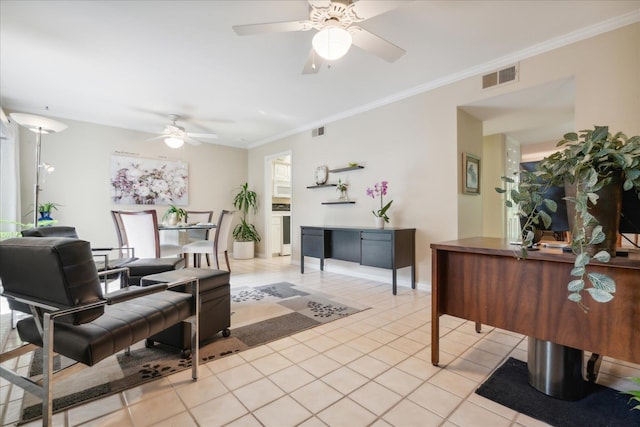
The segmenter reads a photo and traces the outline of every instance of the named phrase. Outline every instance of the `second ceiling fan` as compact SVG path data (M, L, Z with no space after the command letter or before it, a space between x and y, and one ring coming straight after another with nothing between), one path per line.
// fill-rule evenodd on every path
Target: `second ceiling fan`
M202 143L196 138L203 139L218 139L217 135L213 133L199 133L187 132L184 127L177 124L177 120L185 120L180 115L174 114L169 115L170 124L166 125L160 135L151 139L151 140L162 139L170 148L179 148L186 142L193 145L199 145Z
M389 11L407 2L397 1L361 0L357 1L349 0L308 0L310 7L309 20L241 25L233 26L234 31L240 36L279 32L308 31L312 29L318 30L312 41L312 48L303 69L303 74L310 74L317 73L324 60L335 60L345 55L348 51L352 44L392 63L406 53L403 49L384 39L360 27L352 24L361 22Z

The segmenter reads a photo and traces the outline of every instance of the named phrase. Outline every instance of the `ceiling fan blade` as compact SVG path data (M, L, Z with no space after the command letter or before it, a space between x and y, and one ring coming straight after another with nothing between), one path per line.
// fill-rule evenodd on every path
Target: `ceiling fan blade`
M201 142L195 139L188 136L185 136L184 139L184 141L190 144L195 146L203 144Z
M360 0L353 3L352 11L356 16L362 20L370 19L371 18L387 12L400 6L404 3L408 3L413 0L405 1L396 1L364 0Z
M158 140L162 139L167 138L167 135L163 135L165 134L146 139L145 141L151 141Z
M307 59L303 68L302 74L314 74L318 73L323 63L324 59L316 53L314 49L312 48Z
M187 132L186 136L189 137L193 138L212 139L218 139L218 135L217 134L207 133L199 133Z
M354 26L350 26L349 30L352 36L354 45L362 49L372 53L389 62L393 62L401 57L405 52L405 50L378 36L360 27Z
M331 0L308 0L309 5L316 8L326 8L330 6L331 2Z
M272 23L251 24L243 25L238 25L232 26L233 30L240 36L267 33L302 31L307 31L312 28L311 21L307 20L301 20L299 21L282 22Z

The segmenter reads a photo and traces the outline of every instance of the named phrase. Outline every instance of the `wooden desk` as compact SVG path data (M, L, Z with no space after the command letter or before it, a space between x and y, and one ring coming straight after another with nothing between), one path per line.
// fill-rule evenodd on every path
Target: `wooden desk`
M324 270L324 259L330 258L358 263L364 265L388 269L392 269L392 291L395 296L397 292L397 269L411 266L411 286L415 290L415 229L388 228L382 229L363 227L359 228L347 227L325 227L301 226L301 273L304 273L304 256L320 258L320 269Z
M432 244L432 361L435 366L439 361L439 318L443 313L564 345L635 363L640 363L640 256L631 253L629 257L616 257L606 264L594 262L592 270L610 275L616 281L617 290L612 301L603 304L593 301L590 296L584 295L585 303L591 309L586 314L574 303L568 300L567 284L571 279L570 272L575 257L558 249L545 249L530 251L527 259L517 259L513 252L519 248L500 239L488 238L472 238Z

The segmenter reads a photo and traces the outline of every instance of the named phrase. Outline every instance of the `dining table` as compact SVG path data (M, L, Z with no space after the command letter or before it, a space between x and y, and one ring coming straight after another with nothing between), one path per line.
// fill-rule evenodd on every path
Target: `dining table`
M189 243L189 237L187 231L190 230L209 230L217 228L215 223L198 223L190 224L186 223L170 224L165 224L159 223L158 228L161 245L169 244L176 245L184 245Z

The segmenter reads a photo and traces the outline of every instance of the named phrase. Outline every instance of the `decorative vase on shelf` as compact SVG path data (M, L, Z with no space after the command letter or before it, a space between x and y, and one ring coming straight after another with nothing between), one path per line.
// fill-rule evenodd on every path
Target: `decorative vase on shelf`
M384 229L384 225L385 223L383 218L381 217L376 217L378 216L374 217L375 221L375 224L376 228L380 229Z

